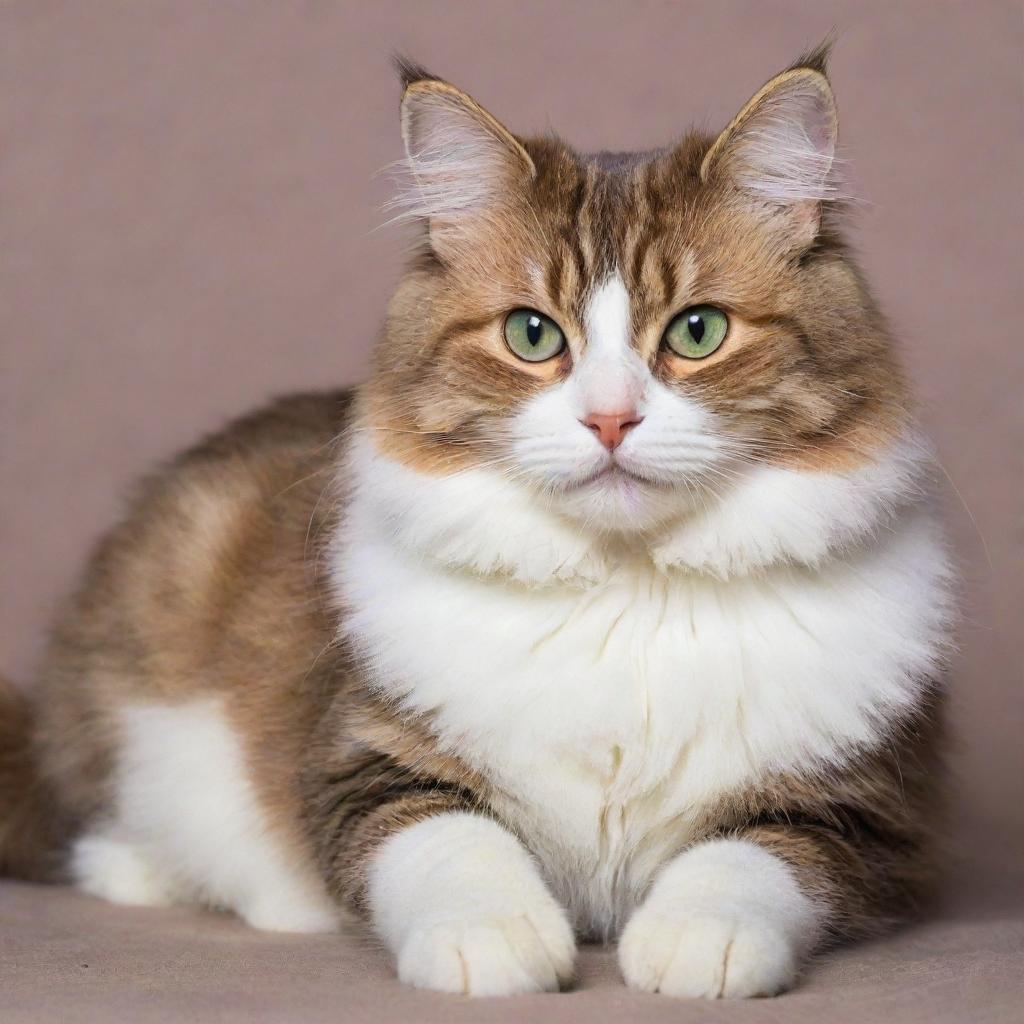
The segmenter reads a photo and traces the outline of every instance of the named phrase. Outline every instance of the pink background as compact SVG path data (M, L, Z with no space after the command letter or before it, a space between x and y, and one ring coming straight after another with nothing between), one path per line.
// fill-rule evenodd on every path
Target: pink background
M955 672L957 831L993 867L1012 863L1024 835L1024 691L1021 654L1022 366L1022 17L1016 2L651 2L216 2L210 1L65 3L25 0L0 11L0 389L0 667L28 685L56 601L72 583L90 545L116 515L132 477L208 429L277 393L360 380L406 238L381 226L388 181L377 172L400 156L396 86L387 55L403 50L464 87L520 133L555 127L579 148L643 148L669 141L693 122L720 127L762 82L833 27L840 33L833 63L843 148L860 205L855 241L899 336L949 481L949 520L963 569L966 615Z

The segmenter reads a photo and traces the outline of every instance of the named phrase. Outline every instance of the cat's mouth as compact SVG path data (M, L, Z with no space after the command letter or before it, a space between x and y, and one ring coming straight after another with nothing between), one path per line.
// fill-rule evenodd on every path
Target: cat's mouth
M571 482L566 489L577 490L592 486L605 486L628 485L650 487L665 487L664 483L646 476L634 470L628 469L618 462L610 461L601 468L581 479Z

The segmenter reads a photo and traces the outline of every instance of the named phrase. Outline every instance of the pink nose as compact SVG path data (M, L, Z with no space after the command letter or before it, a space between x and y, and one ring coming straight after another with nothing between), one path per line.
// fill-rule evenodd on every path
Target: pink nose
M621 444L627 431L642 422L643 417L637 414L635 409L623 412L607 414L603 413L593 413L589 415L581 422L595 433L601 442L611 452Z

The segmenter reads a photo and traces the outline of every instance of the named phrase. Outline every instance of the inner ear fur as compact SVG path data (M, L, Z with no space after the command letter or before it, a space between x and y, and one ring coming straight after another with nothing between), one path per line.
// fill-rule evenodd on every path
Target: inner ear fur
M764 85L722 131L703 158L700 171L702 181L723 180L759 204L766 204L784 212L796 241L807 243L814 239L820 225L820 203L836 197L832 175L838 124L832 88L822 67L797 66L781 73Z
M422 123L430 107L453 127L458 122L463 122L467 130L474 127L489 138L513 163L513 168L531 177L535 174L533 161L521 143L492 115L467 93L440 79L429 77L410 81L404 85L401 106L401 127L403 139L410 159L428 143L430 126Z
M401 123L410 179L397 201L409 215L427 220L431 241L438 252L464 241L464 235L480 222L488 222L498 208L514 200L536 175L534 163L524 147L504 126L468 94L441 79L426 77L405 82L401 106Z

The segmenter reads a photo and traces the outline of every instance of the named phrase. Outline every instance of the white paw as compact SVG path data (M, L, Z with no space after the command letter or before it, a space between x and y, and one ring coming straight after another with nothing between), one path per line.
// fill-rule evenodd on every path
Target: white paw
M448 813L415 824L388 838L370 864L368 895L374 927L395 954L400 979L414 986L475 996L495 996L554 990L571 979L576 944L567 916L548 891L532 858L510 833L494 821L474 814Z
M680 997L733 998L773 995L793 985L806 952L812 948L820 931L822 911L800 888L791 869L783 860L753 843L735 838L704 842L679 855L662 870L643 904L629 921L620 940L619 959L624 978L631 987Z
M680 920L670 919L653 913L637 915L626 928L620 943L620 963L625 980L631 987L678 997L737 998L774 995L791 986L797 974L797 957L791 943L784 935L762 922L725 918L701 917Z
M174 902L175 894L168 878L154 863L141 847L128 841L100 834L81 836L73 845L70 860L70 871L76 885L88 894L119 904L139 906L165 906Z
M539 922L528 915L444 923L413 929L398 952L397 965L400 980L413 986L473 996L502 996L542 991L555 991L572 978L575 944L571 930L557 906Z

